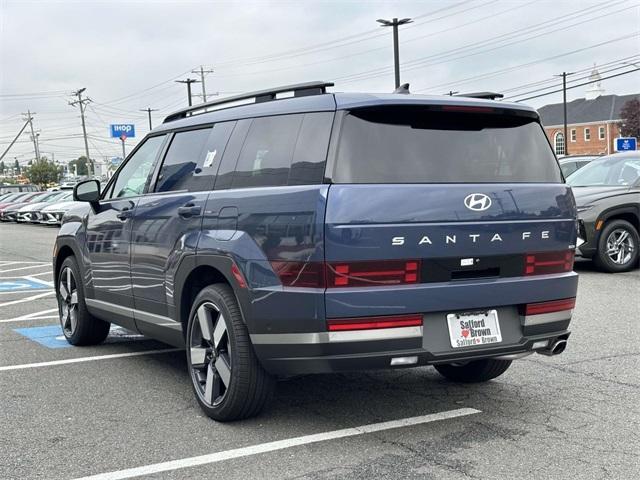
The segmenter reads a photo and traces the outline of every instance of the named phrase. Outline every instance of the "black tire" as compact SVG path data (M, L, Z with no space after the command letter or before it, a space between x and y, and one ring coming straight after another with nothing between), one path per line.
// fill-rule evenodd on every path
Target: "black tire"
M449 380L462 383L476 383L489 381L503 374L510 366L512 362L512 360L483 359L469 362L463 365L441 364L434 365L435 369L443 376Z
M223 422L249 418L260 413L273 395L275 384L274 380L262 367L255 354L235 296L231 288L225 284L215 284L204 288L197 296L192 305L187 328L186 345L188 371L197 401L206 415L215 420Z
M594 262L598 268L610 273L615 273L628 271L632 269L637 265L640 245L640 238L637 229L630 223L621 219L615 219L606 223L600 234L596 254L593 258ZM629 242L623 250L624 256L629 253L628 260L618 263L608 254L610 239L616 236L616 232L626 232L628 236L624 243ZM629 252L629 244L633 250Z
M83 282L77 280L81 278L75 257L69 256L63 262L59 270L56 286L56 292L60 322L64 336L69 343L76 346L96 345L103 342L108 335L110 328L110 323L97 318L90 314L86 306Z

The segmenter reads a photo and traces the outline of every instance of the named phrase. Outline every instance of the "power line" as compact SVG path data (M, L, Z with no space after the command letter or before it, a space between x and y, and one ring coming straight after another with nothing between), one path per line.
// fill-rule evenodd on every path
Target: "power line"
M516 102L520 102L537 98L549 95L556 93L562 92L562 89L553 91L517 100ZM616 74L601 78L600 80L604 80L621 76L640 71L640 68L636 68L636 69L629 71ZM567 87L567 91L568 90L591 84L593 81L585 82Z

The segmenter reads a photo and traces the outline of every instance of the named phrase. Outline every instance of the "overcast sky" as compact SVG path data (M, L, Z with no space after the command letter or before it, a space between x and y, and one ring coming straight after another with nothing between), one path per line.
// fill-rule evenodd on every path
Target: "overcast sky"
M146 114L138 110L149 107L160 110L153 113L156 125L169 112L186 105L186 87L173 81L197 76L189 71L202 65L215 71L205 78L208 93L224 95L309 80L335 81L334 90L386 92L393 90L393 58L391 29L378 27L377 18L410 17L416 20L400 30L401 79L416 93L442 94L451 90L463 92L491 90L523 98L545 92L537 90L558 84L552 75L571 70L575 83L582 83L595 62L604 77L637 68L619 63L626 60L640 65L640 3L636 0L584 1L579 0L363 1L239 1L235 2L145 1L50 1L0 0L0 148L2 152L24 123L20 112L35 111L34 126L39 131L41 153L65 162L83 153L79 111L68 105L73 91L86 86L86 95L94 101L87 108L90 153L93 158L117 156L121 150L118 140L109 139L108 123L136 123L137 138L127 142L128 149L148 131ZM624 94L640 92L640 71L603 81L606 93ZM24 164L34 155L29 136L24 134L4 159L13 162L15 156ZM561 93L526 101L536 107L561 101ZM585 86L568 91L569 99L584 97ZM200 92L201 84L193 84L195 94Z

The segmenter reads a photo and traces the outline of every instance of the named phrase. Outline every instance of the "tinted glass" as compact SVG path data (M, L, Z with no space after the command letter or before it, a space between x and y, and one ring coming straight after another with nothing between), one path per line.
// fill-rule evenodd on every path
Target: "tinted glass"
M254 119L239 157L231 188L266 186L279 186L287 184L291 164L297 137L303 120L303 115L281 115L283 116L267 117Z
M153 167L156 158L165 138L164 136L156 136L146 140L127 161L118 173L116 180L108 193L108 198L125 198L135 196L142 194Z
M532 119L495 113L436 112L417 107L388 107L353 111L345 117L341 134L336 167L333 181L339 183L474 183L561 182L560 170L540 125Z
M321 184L323 180L330 135L334 116L333 112L322 112L305 114L297 140L288 180L287 185Z
M195 130L176 133L174 136L163 163L157 180L155 192L174 191L195 191L202 182L194 181L194 173L200 162L201 167L205 160L205 145L211 132L210 128ZM209 189L213 186L212 180Z
M251 118L237 121L224 153L215 183L215 190L230 188L233 181L235 167L241 150L252 122Z
M560 166L564 176L567 177L577 170L577 166L575 162L565 162L567 163L562 163Z
M613 156L595 160L586 165L574 173L568 180L569 184L576 187L583 186L628 186L634 184L640 177L640 158L618 157Z

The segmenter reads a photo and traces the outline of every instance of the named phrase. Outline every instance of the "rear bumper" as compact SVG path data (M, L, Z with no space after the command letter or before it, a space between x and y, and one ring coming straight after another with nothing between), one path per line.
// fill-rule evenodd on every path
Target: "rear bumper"
M388 368L395 368L395 364L406 367L442 363L457 362L524 353L549 347L557 339L567 339L570 333L568 329L572 314L571 310L527 316L520 314L521 310L515 306L497 308L503 340L500 344L496 344L457 348L451 347L446 319L447 312L438 312L423 315L423 325L419 327L409 327L339 332L322 332L275 334L252 334L251 339L255 350L267 370L276 375L290 375Z

